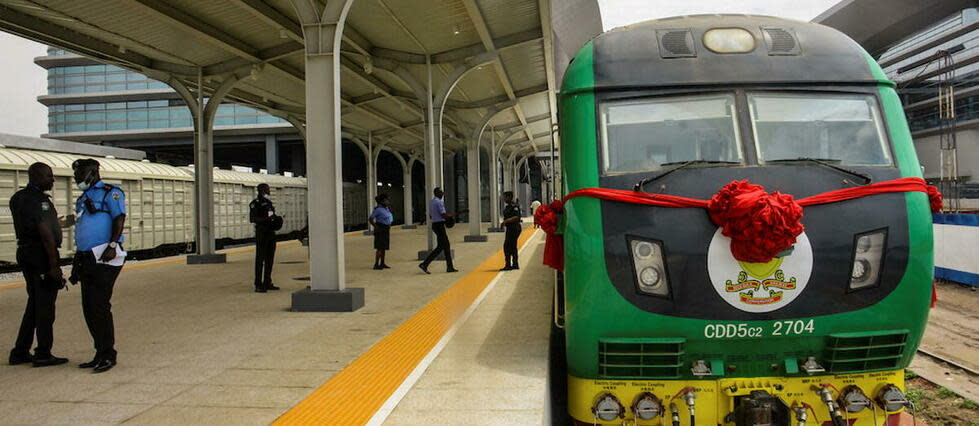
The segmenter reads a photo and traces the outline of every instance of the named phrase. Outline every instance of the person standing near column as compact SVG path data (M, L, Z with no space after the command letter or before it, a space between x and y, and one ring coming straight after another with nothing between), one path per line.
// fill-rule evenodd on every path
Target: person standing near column
M505 238L503 248L505 259L505 265L500 271L519 270L517 241L521 231L521 214L519 205L514 200L513 191L506 191L503 196L505 204L503 215L504 218L500 226L505 228Z
M457 270L453 267L450 244L446 229L446 220L454 218L452 214L447 213L445 207L443 199L444 193L440 187L434 188L434 198L429 202L428 211L432 230L435 234L437 239L437 244L427 257L419 266L422 271L429 275L428 266L438 257L439 253L444 253L448 273L457 272Z
M74 178L77 188L83 192L76 202L75 210L78 220L75 231L76 252L71 281L81 281L83 313L95 346L96 354L91 361L80 364L79 368L93 368L96 374L113 369L117 362L117 353L114 348L114 324L111 309L111 299L115 282L122 268L125 253L122 249L124 223L126 218L125 194L119 187L105 183L100 177L98 161L91 159L81 159L73 162Z
M390 247L390 228L393 221L393 215L390 209L390 197L386 194L379 194L375 198L377 205L369 218L369 222L374 229L373 235L374 237L375 259L374 270L391 269L385 262L385 253Z
M255 224L255 233L256 247L254 284L255 292L264 293L270 290L279 290L280 288L274 285L271 278L276 248L275 231L276 214L272 201L268 198L271 193L269 184L262 183L257 186L257 198L250 203L250 221Z
M48 165L39 162L31 165L28 170L29 184L14 194L9 203L17 244L16 256L18 265L22 268L28 295L27 304L16 341L8 360L10 365L32 363L34 367L52 366L67 363L68 359L54 356L51 352L53 344L53 324L55 320L55 308L57 293L65 284L59 263L60 257L58 250L62 242L62 233L54 204L45 192L52 190L54 181L52 169ZM36 333L37 345L32 356L30 350Z

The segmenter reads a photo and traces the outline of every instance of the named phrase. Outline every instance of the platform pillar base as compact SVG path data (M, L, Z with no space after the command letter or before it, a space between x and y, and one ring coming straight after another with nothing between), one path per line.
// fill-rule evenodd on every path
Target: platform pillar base
M504 229L501 227L490 227L487 232L492 233L500 233L504 232Z
M417 226L415 225L404 225L400 228L406 230L410 230L417 229Z
M422 250L418 252L418 256L417 260L422 261L426 259L430 251L428 250ZM444 252L439 254L439 256L437 256L435 260L445 260ZM451 253L454 259L455 253L454 249L450 249Z
M364 306L365 301L363 288L347 288L343 290L312 290L309 286L292 294L292 302L291 311L298 312L352 312L357 310Z
M217 254L206 254L202 255L198 254L192 255L188 255L186 259L186 264L190 265L211 264L222 264L226 263L226 254L222 253Z
M467 235L465 236L464 237L464 242L487 242L488 240L488 236L484 235Z

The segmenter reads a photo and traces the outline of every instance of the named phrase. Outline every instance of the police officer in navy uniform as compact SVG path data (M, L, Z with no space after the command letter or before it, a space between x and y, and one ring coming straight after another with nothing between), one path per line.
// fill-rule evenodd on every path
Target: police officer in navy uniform
M274 204L268 198L270 191L269 185L263 183L257 186L258 197L250 203L250 221L255 224L256 246L255 269L255 278L254 282L255 292L264 293L270 290L279 290L280 288L274 285L271 278L276 247L275 234L275 222L282 219L276 219Z
M507 190L504 194L504 201L506 205L503 212L504 219L501 224L505 229L505 238L503 248L505 259L505 265L501 270L506 271L519 269L518 256L517 241L521 231L521 213L519 205L515 202L513 192Z
M77 188L83 192L77 199L75 209L78 217L75 231L76 253L70 281L81 281L82 304L84 316L97 352L91 361L80 364L79 368L92 368L96 374L113 369L117 362L117 353L114 347L114 324L111 309L111 299L115 282L122 268L106 263L115 260L124 240L123 232L126 216L125 195L121 188L105 183L100 177L98 161L92 159L81 159L73 162L74 178ZM102 250L98 258L94 252Z
M64 364L69 360L52 355L53 329L57 292L66 285L59 264L60 257L58 249L62 241L62 233L54 203L45 192L52 190L54 181L52 169L48 165L38 162L28 168L29 184L11 197L9 204L17 240L16 262L22 267L28 295L27 304L15 345L9 356L9 365L31 363L36 367ZM30 351L36 332L37 344L33 356Z

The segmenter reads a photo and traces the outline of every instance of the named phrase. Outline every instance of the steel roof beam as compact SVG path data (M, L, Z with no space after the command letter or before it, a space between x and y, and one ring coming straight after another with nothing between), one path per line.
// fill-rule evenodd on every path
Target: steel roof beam
M548 113L527 117L527 125L543 121L549 120L552 116ZM499 130L507 130L522 126L524 124L519 121L496 126L494 126L494 129Z
M285 32L288 37L300 42L304 42L301 26L286 15L262 0L237 0L236 3L252 13L257 17L269 24L278 27Z
M497 97L483 99L470 102L462 102L450 100L446 100L446 106L458 109L471 109L491 107L496 104L507 102L510 100L505 94ZM547 92L549 88L545 85L541 85L514 92L515 96L518 98L523 98Z
M508 35L493 40L493 44L497 51L505 51L536 43L543 39L540 27L535 29L518 33ZM485 45L481 44L472 45L450 50L432 55L432 59L433 63L442 63L453 62L477 55L486 51Z
M482 14L475 0L462 0L469 16L485 48L489 52L495 52L496 48L488 27ZM509 100L516 100L516 98L511 81L503 65L502 59L497 54L493 66L500 81ZM527 125L527 120L519 104L513 107L515 112L522 124ZM530 138L531 137L530 130L524 130Z
M143 6L161 16L171 23L207 42L237 56L259 63L261 60L256 49L200 19L193 16L162 0L129 0Z
M77 32L24 13L6 6L0 6L0 27L6 31L48 45L62 47L97 59L101 61L117 64L125 64L129 67L136 70L147 69L154 69L187 76L196 75L197 68L193 66L155 60L131 50L122 50L116 45Z
M355 105L348 97L341 95L341 102L355 110L370 116L392 128L396 131L401 132L418 139L424 140L424 136L416 134L396 120L373 109L368 107Z
M269 63L274 69L282 72L295 81L304 82L301 72L274 60L302 50L303 46L293 41L264 50L258 50L202 20L187 13L173 6L162 0L129 0L145 7L163 17L171 23L196 36L204 41L240 58L253 63ZM248 66L239 62L230 65ZM227 64L223 67L217 67L220 69L227 68Z
M516 48L537 42L543 39L540 28L508 35L492 40L497 51L503 51ZM443 64L458 61L487 52L485 44L480 43L432 54L432 64ZM370 53L375 57L393 60L404 63L426 65L425 55L415 53L377 47L373 47Z

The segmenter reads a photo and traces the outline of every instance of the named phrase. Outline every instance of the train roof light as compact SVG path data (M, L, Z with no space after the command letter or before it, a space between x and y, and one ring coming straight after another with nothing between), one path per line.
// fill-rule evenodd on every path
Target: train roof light
M725 54L738 53L749 53L755 49L756 43L754 36L747 30L740 28L717 28L709 30L704 33L703 40L705 47L713 52Z

